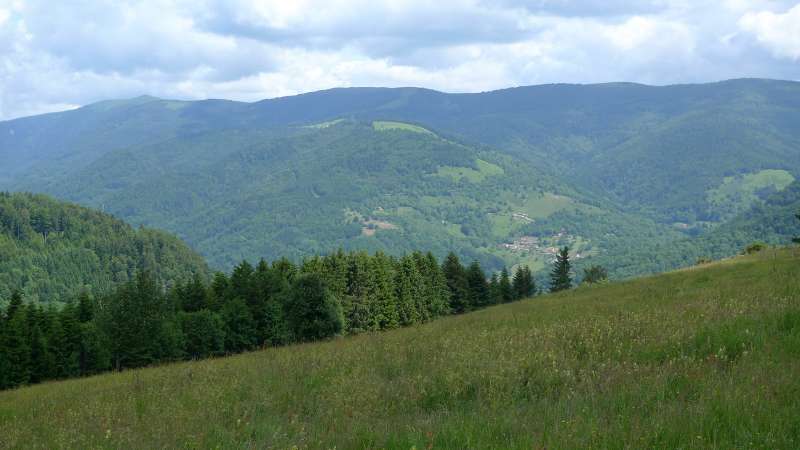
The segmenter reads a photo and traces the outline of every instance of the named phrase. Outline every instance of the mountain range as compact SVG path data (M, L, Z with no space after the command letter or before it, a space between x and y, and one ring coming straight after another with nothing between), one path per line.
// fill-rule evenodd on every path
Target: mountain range
M525 263L537 270L545 269L558 246L570 245L578 267L601 262L614 277L626 277L691 264L698 258L730 256L755 239L781 244L800 231L790 212L800 206L800 83L786 81L743 79L708 84L652 86L627 83L529 86L475 94L451 94L416 88L357 88L337 89L251 103L220 100L178 101L147 97L99 102L74 110L0 122L0 190L41 192L109 212L132 224L162 228L177 234L206 257L214 268L228 269L242 259L299 258L340 248L378 250L396 254L428 248L440 256L451 250L493 269Z

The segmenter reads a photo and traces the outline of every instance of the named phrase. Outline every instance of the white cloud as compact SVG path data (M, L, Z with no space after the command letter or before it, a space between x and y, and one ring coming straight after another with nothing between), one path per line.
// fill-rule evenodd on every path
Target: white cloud
M787 58L794 60L800 60L800 3L783 13L775 13L770 11L750 12L744 15L739 22L742 29L755 35L759 43L769 49L776 57Z
M214 97L249 101L339 86L419 86L448 91L480 91L516 85L556 82L636 81L656 84L708 81L737 77L798 78L797 61L800 56L800 5L784 0L652 0L632 2L621 0L405 0L183 0L54 2L47 0L0 0L0 119L56 110L104 99L146 94L191 99Z

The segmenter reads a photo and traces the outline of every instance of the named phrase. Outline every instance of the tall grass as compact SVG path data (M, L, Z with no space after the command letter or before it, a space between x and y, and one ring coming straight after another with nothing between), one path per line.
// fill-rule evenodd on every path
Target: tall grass
M416 327L313 344L274 349L228 358L160 367L41 385L0 394L0 448L395 448L399 449L664 448L800 448L800 259L789 251L766 251L759 254L649 278L579 289L493 308Z

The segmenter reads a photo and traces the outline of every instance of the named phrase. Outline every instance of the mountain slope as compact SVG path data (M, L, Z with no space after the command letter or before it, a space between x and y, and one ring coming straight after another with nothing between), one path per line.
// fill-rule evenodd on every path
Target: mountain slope
M532 86L475 94L449 94L421 89L352 88L331 90L253 103L220 101L178 102L147 97L94 104L78 110L0 123L0 187L46 192L77 202L106 209L130 221L165 228L186 239L222 268L244 257L302 256L336 247L382 249L396 253L412 248L456 249L466 258L478 257L489 268L524 262L543 268L555 245L572 244L581 255L605 255L614 267L624 255L648 241L656 252L670 251L671 243L708 232L783 189L800 175L800 83L768 80L734 80L719 83L655 87L626 83ZM670 268L676 258L652 254L611 271L620 277ZM389 130L369 126L380 122L406 124ZM441 196L453 190L455 201ZM364 159L383 161L373 166Z
M180 234L219 266L230 267L241 259L299 257L340 247L387 251L396 254L424 248L443 256L450 249L497 269L504 264L498 248L527 220L514 220L514 211L525 211L525 202L548 204L549 211L532 209L531 216L541 218L561 209L598 209L579 201L583 197L529 165L489 150L481 150L440 137L430 131L395 122L340 121L332 124L285 128L277 130L210 133L188 140L172 140L135 149L111 152L70 177L43 186L45 191L58 192L66 198L106 209L135 223L156 225Z
M125 223L108 215L75 205L57 201L42 195L0 193L0 300L7 300L14 290L20 290L29 301L64 301L82 291L103 292L115 284L129 280L137 270L148 270L166 283L189 278L193 274L208 275L208 269L203 259L174 236L146 228L134 229Z
M800 442L800 376L800 268L795 251L789 250L761 254L643 279L569 291L437 321L417 327L314 344L267 350L235 357L166 366L43 385L0 393L0 430L8 447L115 448L212 447L341 448L605 448L623 446L654 448L796 448Z

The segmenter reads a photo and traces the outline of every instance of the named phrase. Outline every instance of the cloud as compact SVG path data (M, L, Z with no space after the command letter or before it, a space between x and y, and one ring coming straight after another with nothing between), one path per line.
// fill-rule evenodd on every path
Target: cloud
M754 35L759 43L771 51L778 58L788 58L796 61L800 59L800 3L784 13L776 13L769 11L751 12L744 15L739 22L742 29Z
M419 86L453 92L478 91L536 83L630 81L658 84L707 81L746 76L797 79L800 50L800 7L796 0L641 0L439 0L224 0L84 0L66 3L42 0L0 0L0 119L63 109L99 100L148 94L182 99L225 98L248 101L340 86Z

